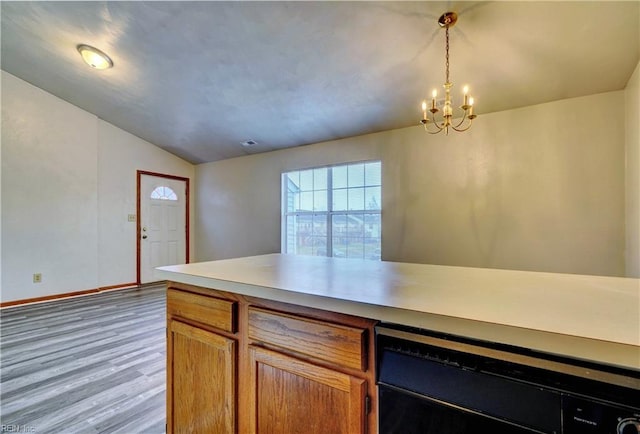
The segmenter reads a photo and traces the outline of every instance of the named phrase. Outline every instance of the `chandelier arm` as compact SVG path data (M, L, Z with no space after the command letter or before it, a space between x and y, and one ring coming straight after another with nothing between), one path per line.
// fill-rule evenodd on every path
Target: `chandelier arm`
M444 128L439 126L432 113L431 121L423 122L423 123L425 131L430 134L437 134L441 132ZM436 130L430 130L428 126L428 125L432 124L435 126Z
M460 123L456 126L451 125L453 129L458 132L463 132L469 129L472 125L473 120L469 118L469 122L466 128L459 128L462 123Z
M460 122L456 125L454 126L452 125L453 128L457 131L458 131L457 128L461 127L465 121L465 120L469 119L467 117L467 112L468 111L464 110L463 117Z
M431 132L428 130L426 130L432 134L435 134L440 132L445 129L444 128L445 124L444 119L441 126L440 126L435 117L435 113L431 113L431 124L432 124L436 127L437 131L433 132Z
M441 128L436 125L436 129L437 128L439 129L435 131L430 131L425 124L425 131L429 134L436 135L434 134L438 134L444 129L442 128Z
M436 134L440 133L443 129L436 124L438 123L432 122L434 123L430 123L424 124L424 128L427 133L432 134ZM430 130L428 126L428 125L432 124L435 126L436 130Z

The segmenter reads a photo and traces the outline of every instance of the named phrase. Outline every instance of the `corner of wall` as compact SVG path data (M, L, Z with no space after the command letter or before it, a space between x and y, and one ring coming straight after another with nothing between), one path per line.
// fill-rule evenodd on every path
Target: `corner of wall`
M640 126L638 121L640 117L640 61L625 88L625 188L625 230L626 234L625 253L626 276L640 278Z

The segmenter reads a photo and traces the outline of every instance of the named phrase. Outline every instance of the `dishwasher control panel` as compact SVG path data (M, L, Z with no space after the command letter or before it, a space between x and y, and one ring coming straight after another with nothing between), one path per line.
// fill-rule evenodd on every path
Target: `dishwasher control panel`
M583 399L571 396L563 396L563 416L564 432L568 434L599 433L634 434L640 433L640 412L635 411L605 403L592 400Z

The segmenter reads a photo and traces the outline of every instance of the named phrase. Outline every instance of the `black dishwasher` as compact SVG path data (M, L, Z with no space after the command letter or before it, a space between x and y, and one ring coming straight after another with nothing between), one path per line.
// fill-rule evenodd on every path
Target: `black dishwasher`
M482 432L504 434L544 433L549 434L636 434L640 432L640 372L558 357L519 348L482 342L391 324L383 324L376 328L379 406L379 434L466 434Z

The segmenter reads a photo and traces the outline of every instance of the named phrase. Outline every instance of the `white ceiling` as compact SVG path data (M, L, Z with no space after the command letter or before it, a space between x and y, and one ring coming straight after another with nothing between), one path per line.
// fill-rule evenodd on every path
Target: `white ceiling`
M459 13L459 22L451 31L451 77L456 98L463 84L470 84L480 122L482 114L578 96L623 89L640 59L640 1L498 2L21 2L1 1L1 63L2 69L86 110L111 123L192 162L198 163L419 124L421 101L444 82L444 31L437 26L437 18L448 9ZM105 71L94 71L83 63L75 47L80 42L95 46L111 55L116 67ZM259 143L251 148L242 147L241 142L252 139Z

